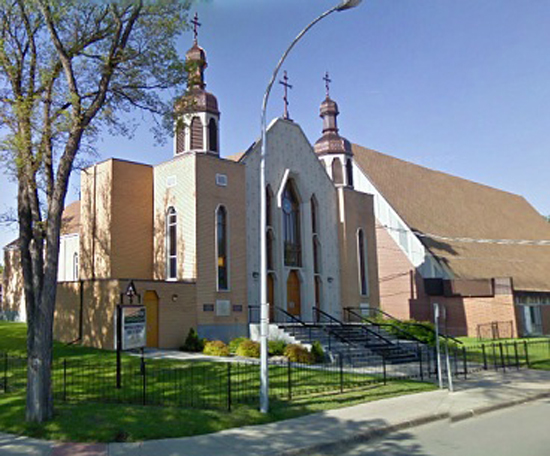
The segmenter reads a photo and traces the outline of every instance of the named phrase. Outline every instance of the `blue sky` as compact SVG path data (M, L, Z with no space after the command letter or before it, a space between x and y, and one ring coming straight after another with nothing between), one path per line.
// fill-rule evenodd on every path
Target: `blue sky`
M293 51L284 67L288 72L293 88L290 92L290 115L301 126L312 143L319 137L321 128L318 110L324 95L323 74L329 70L332 80L331 95L339 104L341 133L353 142L409 161L522 195L541 213L550 215L550 26L550 1L480 0L365 0L358 8L334 14L317 24ZM207 53L209 67L206 72L207 89L217 96L221 112L221 153L225 156L244 150L259 136L261 99L272 70L282 52L303 26L334 4L336 0L211 0L198 2L193 11L198 10L202 24L198 41ZM106 136L97 146L100 159L115 157L155 164L171 158L171 141L156 147L145 118L133 139ZM0 212L15 206L15 188L1 175ZM269 118L283 114L282 89L276 86L270 100ZM5 227L0 227L0 246L8 242L17 235ZM182 56L193 42L190 31L179 42ZM68 202L78 198L78 176L74 177Z

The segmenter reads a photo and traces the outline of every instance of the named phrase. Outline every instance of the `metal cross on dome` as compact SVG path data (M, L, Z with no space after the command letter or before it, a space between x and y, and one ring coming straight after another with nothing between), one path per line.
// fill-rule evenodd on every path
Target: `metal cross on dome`
M196 12L194 16L193 20L189 21L193 24L194 39L195 43L197 42L198 38L198 26L199 28L202 24L198 21L198 13Z
M284 104L284 111L283 118L285 119L290 120L288 109L289 102L288 101L288 88L292 89L293 86L288 83L288 79L287 72L285 69L283 76L283 81L279 81L280 84L284 86L284 98L283 96Z
M323 79L325 82L326 93L326 97L329 98L329 89L330 89L329 85L332 81L329 77L329 75L328 70L323 78Z

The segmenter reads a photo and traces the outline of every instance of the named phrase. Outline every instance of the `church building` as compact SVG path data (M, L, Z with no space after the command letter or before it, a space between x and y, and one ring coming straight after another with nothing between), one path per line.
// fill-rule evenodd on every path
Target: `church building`
M225 340L250 334L249 323L254 323L260 303L259 269L259 158L261 143L257 142L244 154L222 159L219 137L220 113L216 97L206 90L205 75L208 60L195 35L195 42L186 55L188 73L188 91L176 105L178 117L174 137L174 157L156 166L111 158L85 169L81 175L81 200L67 207L64 218L54 332L58 340L106 348L114 347L115 308L129 281L133 282L147 313L147 345L151 347L176 348L182 345L190 328L196 328L201 337ZM306 321L317 320L322 312L340 319L344 307L379 306L373 196L355 191L351 181L327 173L328 158L352 160L350 143L339 135L336 123L337 107L328 95L321 108L324 120L323 135L313 148L298 124L285 115L270 124L267 131L267 212L268 299L273 322L294 318ZM17 246L17 241L5 249L7 268L6 291L13 290L3 309L13 319L24 320L24 300L13 285L21 280L17 265Z
M401 319L431 320L435 302L445 308L445 331L451 334L486 337L549 334L550 330L550 226L522 197L409 163L351 143L340 134L338 123L339 106L330 96L326 74L326 95L321 104L322 133L313 145L296 122L290 119L286 103L283 117L272 120L267 129L266 188L260 188L260 140L242 154L223 154L219 136L220 111L216 97L206 89L207 56L198 44L196 29L194 43L187 53L188 91L176 104L176 120L172 159L154 166L111 158L89 167L81 173L81 200L66 207L63 219L54 334L58 340L111 349L115 340L115 309L131 280L147 312L147 347L180 348L190 328L196 328L201 337L224 340L257 334L260 300L260 210L260 191L266 194L267 286L271 322L346 320L348 307L362 314ZM25 321L17 240L4 248L5 263L1 317Z

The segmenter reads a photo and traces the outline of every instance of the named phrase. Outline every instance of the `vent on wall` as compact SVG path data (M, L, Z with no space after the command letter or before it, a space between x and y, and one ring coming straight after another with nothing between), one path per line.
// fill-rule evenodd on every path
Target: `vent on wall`
M166 182L167 187L173 187L177 185L177 180L176 176L168 176Z
M216 185L223 187L226 187L228 182L227 176L224 174L216 174Z

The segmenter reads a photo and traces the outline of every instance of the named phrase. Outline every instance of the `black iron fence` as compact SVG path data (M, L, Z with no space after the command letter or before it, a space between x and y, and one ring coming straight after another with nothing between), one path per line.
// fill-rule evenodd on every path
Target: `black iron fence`
M512 338L514 335L514 326L515 326L513 321L493 321L493 322L482 324L478 324L477 329L477 336L479 340L491 339L495 340L507 338Z
M74 359L54 360L52 367L53 400L68 402L99 402L230 410L238 404L257 404L259 395L259 364L256 360L246 361L209 362L195 361L166 363L162 361L136 358L123 361L121 388L117 388L115 362L88 362ZM312 365L281 360L269 362L270 388L270 399L286 401L325 394L339 394L371 388L402 380L437 381L437 356L434 347L425 347L414 362L392 364L382 359L359 364L342 354L325 363ZM542 362L550 362L550 339L538 341L516 341L480 344L473 346L441 345L441 364L444 375L448 363L453 377L466 378L476 372L484 370L504 371L529 367ZM26 385L26 358L0 352L2 371L0 393L9 393L23 390Z

